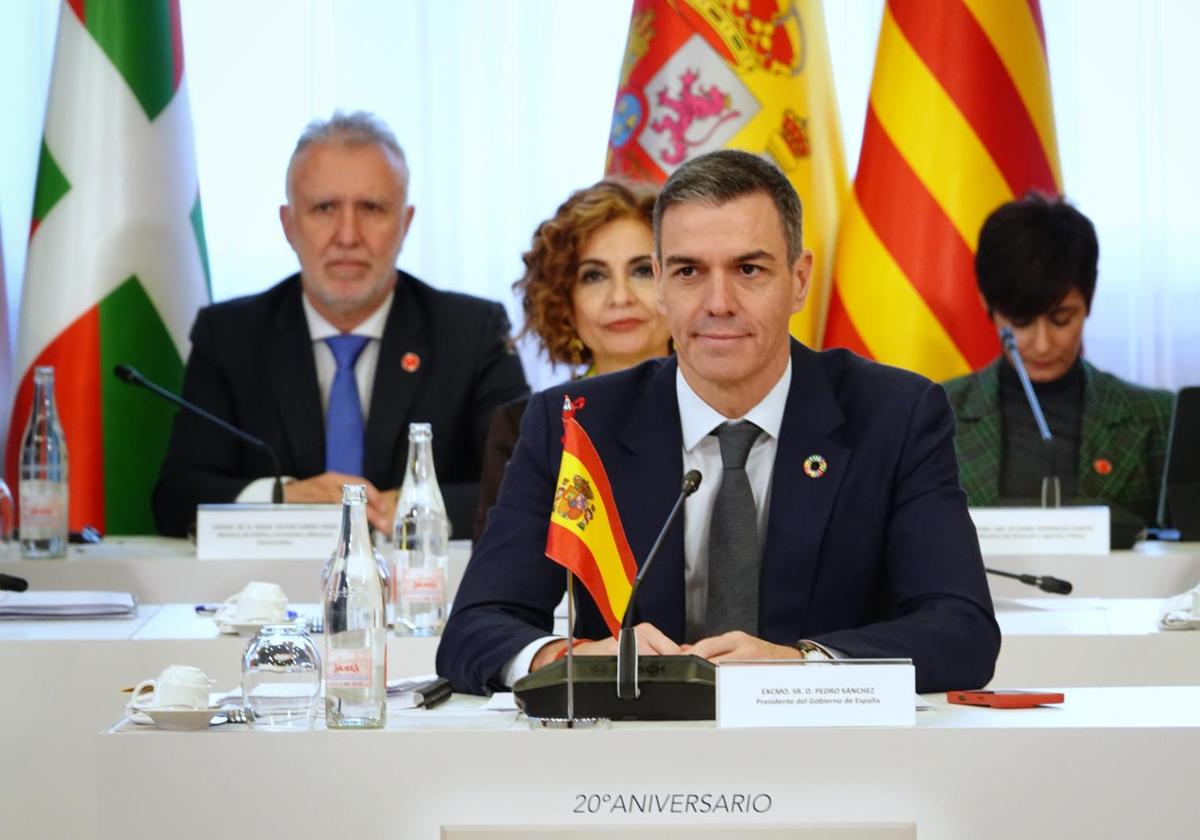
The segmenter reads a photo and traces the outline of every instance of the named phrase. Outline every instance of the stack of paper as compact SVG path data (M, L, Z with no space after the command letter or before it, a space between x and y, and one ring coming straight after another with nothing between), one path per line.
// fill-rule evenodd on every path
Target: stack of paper
M0 591L0 619L68 619L91 618L118 618L131 617L136 614L136 601L131 593L107 591L96 592L80 591L29 591L21 593Z

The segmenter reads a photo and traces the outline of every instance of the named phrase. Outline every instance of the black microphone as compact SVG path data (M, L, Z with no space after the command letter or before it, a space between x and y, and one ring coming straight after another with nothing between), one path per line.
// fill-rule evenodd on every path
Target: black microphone
M176 404L202 417L238 438L258 448L265 450L271 458L274 469L274 483L271 500L276 504L283 504L283 492L282 473L278 457L273 448L264 441L247 433L176 394L147 379L132 366L125 364L117 364L112 371L116 377L126 383L143 387L160 397Z
M1068 581L1049 576L1040 576L1028 574L1018 574L985 567L985 573L1017 580L1028 585L1035 586L1041 590L1051 594L1068 595L1073 591L1073 585Z
M685 499L696 491L700 485L702 478L700 471L692 469L685 474L680 493L637 575L634 580L626 607L618 640L617 669L617 697L623 700L635 700L640 694L637 680L638 662L637 637L633 622L635 600L643 579L660 549L666 535L682 509Z
M1053 438L1034 390L1016 343L1015 335L1011 327L1005 326L998 330L1004 348L1008 353L1016 371L1045 447L1048 471L1042 482L1042 507L1059 507L1061 503L1060 485L1055 464Z
M6 574L0 573L0 591L25 592L28 588L28 582L22 578Z

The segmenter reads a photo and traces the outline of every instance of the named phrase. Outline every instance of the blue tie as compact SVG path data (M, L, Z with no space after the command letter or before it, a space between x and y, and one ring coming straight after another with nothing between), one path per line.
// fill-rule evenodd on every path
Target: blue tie
M323 339L333 352L337 365L329 396L325 428L326 436L326 470L361 476L363 471L364 430L362 410L354 370L358 358L370 339L365 336L344 334Z

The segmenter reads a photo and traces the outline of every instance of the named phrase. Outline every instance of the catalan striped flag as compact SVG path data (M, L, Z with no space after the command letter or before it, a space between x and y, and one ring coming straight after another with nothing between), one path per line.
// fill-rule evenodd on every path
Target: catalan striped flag
M972 261L981 225L994 208L1033 189L1057 195L1061 182L1043 28L1038 0L888 0L883 17L858 172L842 212L825 342L941 380L968 373L994 360L1000 349L996 334L979 302Z
M182 382L189 330L199 307L209 301L208 271L184 61L179 0L63 0L38 167L16 350L17 388L6 453L7 475L15 488L22 434L29 417L34 366L54 365L56 396L70 459L70 528L76 531L87 523L114 535L154 532L149 499L167 443L173 408L117 380L111 373L116 363L131 363L151 379L176 389Z
M618 634L628 601L637 568L622 527L610 484L598 454L586 433L573 414L583 403L565 398L563 413L564 432L563 451L547 537L546 555L573 573L586 587L614 636Z
M790 319L791 334L812 347L820 346L835 243L838 209L846 188L846 171L821 0L635 0L612 120L606 172L661 185L684 161L721 148L742 149L773 160L787 176L804 204L804 244L815 253L807 305Z

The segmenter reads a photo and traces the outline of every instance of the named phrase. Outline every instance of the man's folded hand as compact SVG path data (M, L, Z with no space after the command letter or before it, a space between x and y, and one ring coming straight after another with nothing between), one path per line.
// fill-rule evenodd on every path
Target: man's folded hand
M648 622L636 625L639 655L679 655L682 651L680 647L656 627ZM585 656L615 656L617 652L617 638L611 637L597 641L580 641L575 644L574 654ZM530 667L531 672L550 664L558 658L567 644L565 640L556 640L545 645L535 655Z

